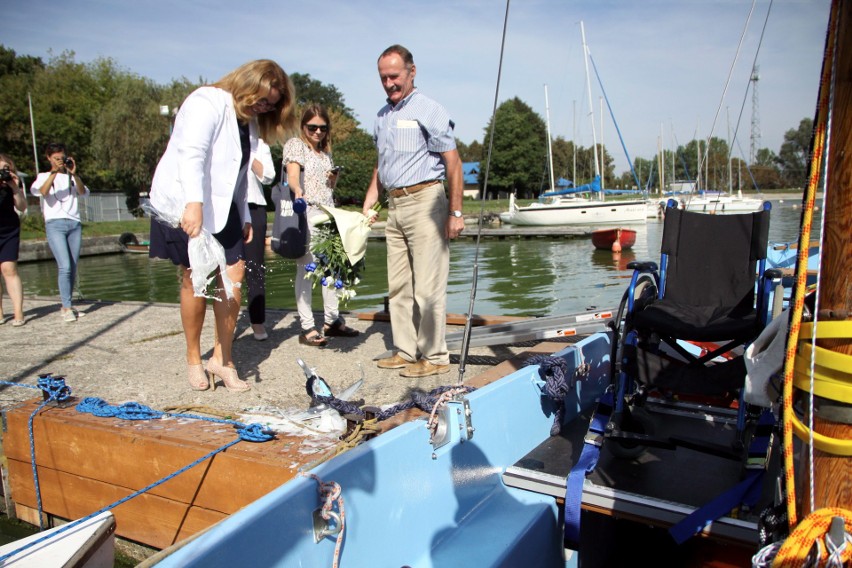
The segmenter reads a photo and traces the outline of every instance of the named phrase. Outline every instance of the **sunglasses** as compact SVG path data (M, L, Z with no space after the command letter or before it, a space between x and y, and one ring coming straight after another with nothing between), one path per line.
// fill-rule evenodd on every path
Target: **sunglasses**
M328 131L328 125L327 125L306 124L305 127L308 131L312 132L312 133L317 131L318 130L323 133L329 132Z

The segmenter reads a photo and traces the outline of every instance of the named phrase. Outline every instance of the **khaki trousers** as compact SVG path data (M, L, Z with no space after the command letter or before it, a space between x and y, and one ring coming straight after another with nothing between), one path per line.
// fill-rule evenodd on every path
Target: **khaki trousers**
M449 207L443 186L439 181L432 186L407 196L389 197L389 213L385 231L386 239L390 314L394 344L399 355L405 359L414 362L421 358L435 365L449 365L449 356L445 341L447 284L449 271L449 243L445 233Z

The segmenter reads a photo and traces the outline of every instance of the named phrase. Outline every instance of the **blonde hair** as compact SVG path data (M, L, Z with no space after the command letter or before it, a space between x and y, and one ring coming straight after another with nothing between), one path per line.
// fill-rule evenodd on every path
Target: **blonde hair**
M305 107L303 111L300 123L300 138L310 147L311 143L305 132L305 126L313 117L319 117L325 121L328 128L324 136L320 141L319 146L319 150L327 153L331 153L331 139L332 127L328 112L321 104L313 103Z
M276 62L266 59L260 59L245 64L232 71L212 85L232 94L236 114L239 120L246 122L252 118L251 107L267 96L271 89L279 90L280 98L272 111L256 115L258 125L259 136L269 143L285 140L294 129L296 124L295 107L295 90L292 82L287 74Z

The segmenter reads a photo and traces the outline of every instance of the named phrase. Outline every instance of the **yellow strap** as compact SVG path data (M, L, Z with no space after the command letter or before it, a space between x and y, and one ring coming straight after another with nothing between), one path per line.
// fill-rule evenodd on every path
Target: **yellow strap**
M840 456L852 456L852 440L839 439L826 436L817 432L813 432L814 447L824 452ZM800 421L794 413L791 418L794 432L802 441L808 443L810 439L810 429Z
M801 327L794 369L795 373L793 383L797 388L809 392L810 388L811 358L814 357L814 395L852 405L852 356L837 352L811 344L813 323L803 323ZM852 338L852 321L818 322L816 339L839 339Z
M852 405L852 356L840 353L818 346L814 347L811 342L813 338L813 323L802 323L801 327L797 352L795 360L793 384L798 388L806 392L810 391L811 358L814 357L814 372L813 391L814 395ZM817 323L816 339L844 339L852 336L852 320L844 321L821 321ZM825 452L842 456L852 456L852 440L832 438L813 431L814 447ZM792 426L797 437L806 442L810 441L810 429L799 420L796 416L792 414Z

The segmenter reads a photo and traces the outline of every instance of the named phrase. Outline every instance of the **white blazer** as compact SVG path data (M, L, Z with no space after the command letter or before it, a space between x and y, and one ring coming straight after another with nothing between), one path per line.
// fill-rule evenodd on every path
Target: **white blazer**
M242 226L250 220L245 182L247 176L243 178L242 187L236 187L242 155L237 119L231 94L219 88L207 86L198 89L187 97L176 116L174 129L165 152L158 165L154 175L150 194L152 205L160 211L181 214L187 202L199 202L203 204L203 226L211 233L220 232L225 226L232 201L236 200ZM258 141L256 120L250 120L249 127L251 153L256 152Z

